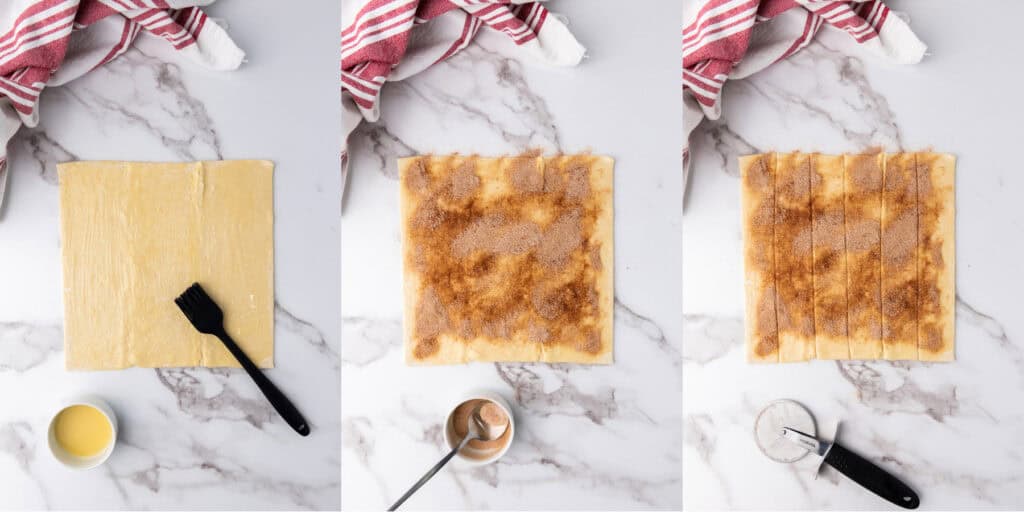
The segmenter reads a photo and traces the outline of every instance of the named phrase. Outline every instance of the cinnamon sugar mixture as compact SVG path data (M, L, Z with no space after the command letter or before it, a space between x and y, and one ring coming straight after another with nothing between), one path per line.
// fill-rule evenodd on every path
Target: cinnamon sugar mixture
M588 155L548 158L529 154L499 159L454 156L418 158L402 172L403 193L411 196L405 226L406 274L415 276L415 303L411 334L412 356L416 361L438 357L448 349L462 354L462 348L444 349L446 343L479 344L464 359L544 359L541 355L557 347L593 356L611 347L602 327L611 321L600 302L599 284L605 268L601 253L606 240L595 234L600 216L610 214L610 190L592 191L591 168L596 157ZM495 345L498 355L484 353Z
M469 425L473 412L479 408L481 419L488 425L509 425L509 419L504 410L492 401L481 399L470 399L458 405L451 415L449 423L446 427L445 433L452 445L457 445L469 432ZM463 456L473 459L484 460L492 457L503 449L509 442L512 434L511 429L507 427L498 438L489 440L475 439L470 440L460 452Z
M782 362L812 359L916 359L939 361L952 360L955 299L953 272L953 157L934 153L831 155L796 153L769 153L740 159L744 205L744 250L747 275L748 358L763 362Z

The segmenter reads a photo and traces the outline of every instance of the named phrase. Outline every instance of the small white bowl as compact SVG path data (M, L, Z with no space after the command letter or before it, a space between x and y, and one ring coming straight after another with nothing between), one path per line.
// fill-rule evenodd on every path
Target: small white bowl
M115 446L118 434L118 425L116 417L111 407L104 400L92 395L85 395L63 402L51 418L48 429L48 445L51 452L56 459L65 466L74 469L91 469L105 462L110 456ZM55 421L60 412L74 405L83 405L92 407L98 410L106 417L112 428L112 435L109 444L99 453L90 457L80 457L67 452L56 440L54 431Z
M500 406L509 419L509 439L502 448L490 457L482 459L468 457L460 452L457 455L457 459L463 464L473 466L480 466L489 464L501 458L508 450L514 441L515 427L515 421L512 409L508 402L500 394L487 390L473 390L465 395L454 404L445 421L444 437L449 450L454 449L456 445L453 433L453 416L456 408L464 402L475 399L481 399L490 401Z

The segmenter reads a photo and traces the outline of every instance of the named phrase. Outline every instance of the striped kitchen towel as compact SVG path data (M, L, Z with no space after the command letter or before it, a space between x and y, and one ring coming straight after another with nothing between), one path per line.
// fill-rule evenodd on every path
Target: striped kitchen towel
M853 41L869 52L894 63L911 64L920 62L927 48L913 33L906 22L894 15L881 0L844 1L838 0L698 0L684 4L683 57L684 135L686 139L703 118L718 119L721 113L721 92L726 80L744 78L792 55L810 44L817 32L825 25L847 32ZM683 163L685 182L689 169L689 143L684 139Z
M342 150L343 183L347 167L347 137L363 119L372 122L380 117L380 89L386 81L398 81L418 73L464 49L486 27L485 32L502 33L514 44L508 46L509 52L535 63L553 66L572 66L579 63L585 52L563 22L554 17L540 2L521 0L350 0L342 3L342 36L341 83L343 111Z
M214 0L1 0L0 6L0 138L0 207L4 196L7 173L7 144L22 124L33 127L39 123L38 100L44 87L61 85L81 76L119 56L134 45L146 45L147 53L159 55L175 52L211 69L228 70L238 68L245 55L218 25L212 22L197 6L210 4Z

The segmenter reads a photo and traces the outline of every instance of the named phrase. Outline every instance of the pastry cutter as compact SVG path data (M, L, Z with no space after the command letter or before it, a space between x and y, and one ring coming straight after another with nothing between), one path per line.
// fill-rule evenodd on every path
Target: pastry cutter
M905 509L916 509L920 503L918 495L906 484L877 465L849 450L838 443L838 424L836 428L836 434L831 442L818 438L814 419L810 412L800 404L792 400L776 400L760 411L755 421L755 439L762 452L772 460L786 463L795 462L811 452L820 458L815 476L820 472L822 466L827 464L850 479L888 501Z

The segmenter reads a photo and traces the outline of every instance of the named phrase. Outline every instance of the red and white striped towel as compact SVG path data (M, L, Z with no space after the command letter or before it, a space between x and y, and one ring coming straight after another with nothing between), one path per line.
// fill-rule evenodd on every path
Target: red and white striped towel
M343 118L342 145L342 162L343 180L347 164L347 137L364 118L372 122L380 118L380 90L386 81L398 81L420 72L467 47L484 27L493 33L502 32L511 42L515 54L535 63L554 66L572 66L579 63L585 51L562 22L552 15L540 2L521 0L348 0L342 4L342 57L341 61Z
M211 69L228 70L238 68L245 55L232 41L223 29L209 19L197 6L210 4L214 0L1 0L0 6L0 136L0 204L3 200L7 173L7 143L22 124L32 127L38 125L38 99L44 87L61 85L81 76L121 55L133 45L149 38L160 43L146 48L153 53L176 52Z
M927 48L912 32L906 22L895 16L881 0L697 0L684 6L683 55L684 132L686 139L703 118L718 119L721 113L721 93L726 80L746 77L792 55L807 46L824 24L843 30L861 47L882 58L900 64L919 63ZM689 172L689 143L684 141L684 174Z

